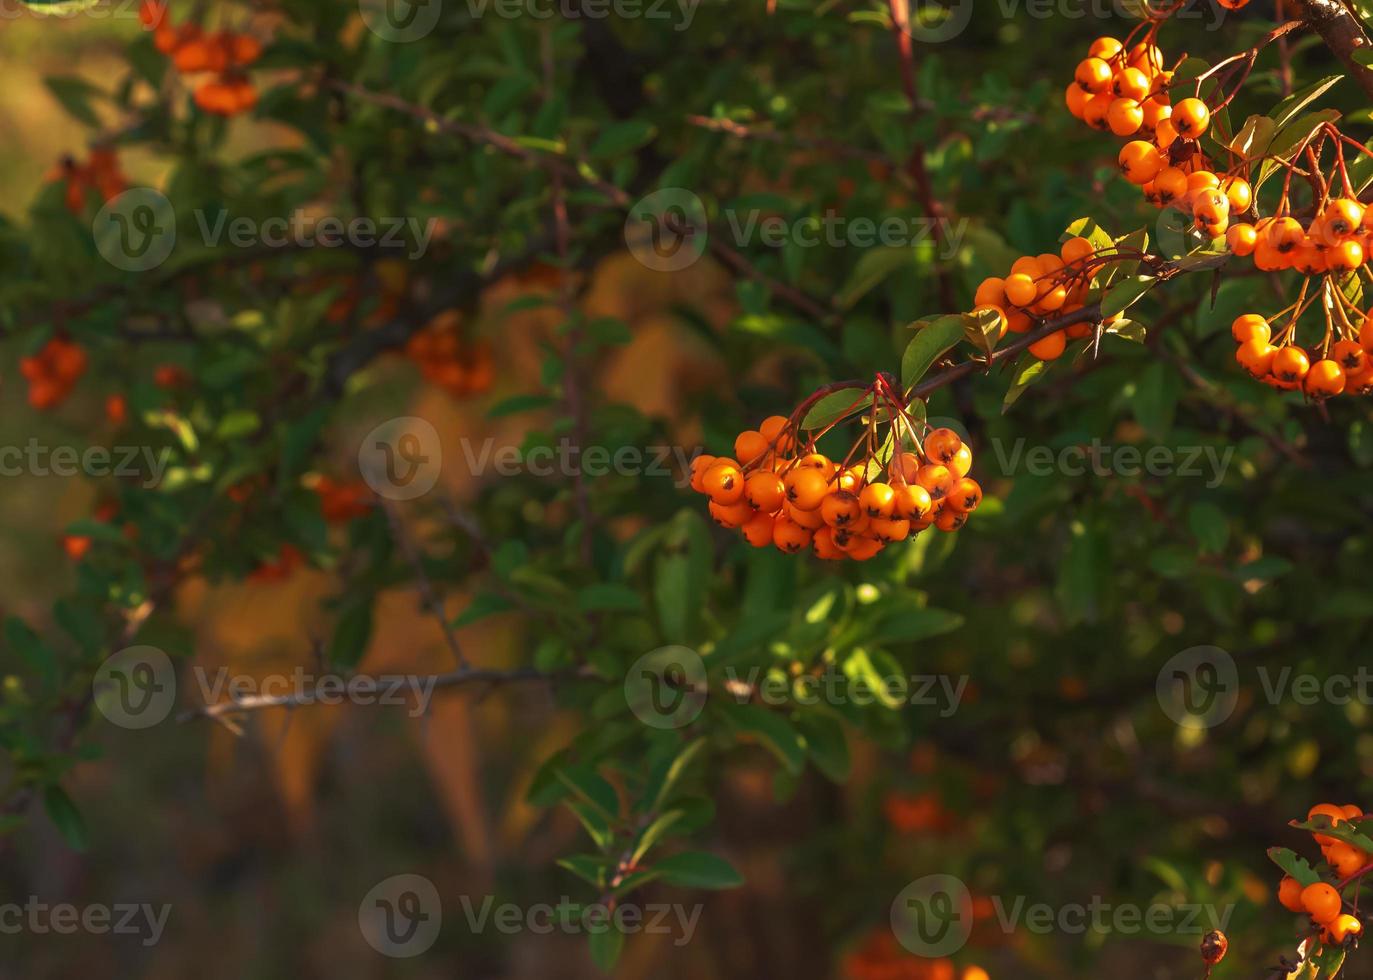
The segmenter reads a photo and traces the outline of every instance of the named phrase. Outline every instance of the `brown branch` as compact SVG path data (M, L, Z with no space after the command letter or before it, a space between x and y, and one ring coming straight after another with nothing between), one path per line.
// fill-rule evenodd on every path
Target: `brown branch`
M1355 60L1355 52L1370 46L1370 41L1362 26L1353 14L1337 0L1290 0L1289 8L1319 35L1328 47L1344 65L1369 98L1373 98L1373 70Z

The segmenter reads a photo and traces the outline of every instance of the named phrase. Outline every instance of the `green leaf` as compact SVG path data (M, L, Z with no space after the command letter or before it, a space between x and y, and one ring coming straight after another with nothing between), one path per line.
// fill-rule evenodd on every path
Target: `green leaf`
M509 611L517 607L513 601L505 596L494 592L482 591L475 595L464 610L452 622L453 628L460 628L480 620L488 616Z
M368 595L350 601L344 608L333 633L329 654L330 662L341 667L352 667L359 663L369 644L373 627L372 597Z
M716 855L704 852L685 852L662 859L654 864L654 870L660 873L665 881L681 887L705 889L725 889L738 887L743 884L743 879L729 863Z
M962 315L965 337L975 346L989 354L994 350L1001 336L1003 320L1003 314L997 309L984 309Z
M619 808L619 798L613 786L592 769L585 767L569 767L557 769L555 773L557 779L585 804L591 807L600 815L612 822L617 819Z
M918 608L913 607L898 610L881 617L864 632L863 641L873 644L909 643L956 631L964 625L964 618L959 614L935 608Z
M637 866L649 852L684 815L686 811L680 810L672 810L662 814L646 827L640 835L631 854L630 866Z
M842 723L832 716L818 711L808 711L796 717L797 725L805 740L807 751L819 770L834 783L841 784L848 780L851 769L851 759Z
M1281 101L1268 115L1273 120L1276 129L1280 130L1298 116L1303 110L1344 78L1343 74L1334 74L1326 77L1319 81L1296 92Z
M523 412L547 408L557 404L557 400L550 396L533 394L521 394L506 398L498 402L488 410L487 417L492 419L504 417Z
M577 602L578 610L584 613L599 612L629 612L640 611L643 607L643 600L639 593L628 586L617 583L594 583L585 587L578 593Z
M47 814L71 848L78 851L84 851L88 843L88 834L84 819L75 804L64 790L56 783L47 787L44 793L44 803Z
M805 746L800 734L783 716L761 705L726 703L719 707L730 728L737 734L754 738L775 755L786 769L795 774L800 774L805 762Z
M960 315L947 315L928 321L919 321L913 325L918 330L903 353L901 369L902 387L907 390L916 384L939 358L964 338L964 318Z
M1112 284L1103 297L1101 303L1102 318L1107 318L1123 312L1150 291L1156 281L1154 276L1129 276Z
M1165 438L1171 427L1181 387L1180 378L1170 365L1156 360L1147 366L1137 378L1131 400L1135 418L1151 437L1160 441Z
M1270 144L1278 128L1274 119L1268 116L1251 115L1230 143L1229 148L1243 159L1251 160L1263 156Z
M1043 377L1048 368L1048 363L1025 351L1018 360L1013 371L1011 384L1003 399L1002 410L1003 414L1011 407L1030 386Z
M1088 239L1098 251L1111 247L1115 241L1114 237L1099 225L1094 218L1086 217L1074 220L1060 237L1060 242L1063 243L1074 237L1082 237Z
M1273 847L1268 849L1267 856L1286 873L1304 887L1322 880L1320 875L1310 864L1307 860L1301 857L1291 850L1286 848Z
M1266 156L1253 183L1253 189L1256 194L1266 181L1281 169L1284 163L1292 161L1319 127L1328 122L1332 122L1340 118L1341 113L1334 109L1325 109L1302 116L1281 127L1268 148Z
M607 872L611 866L611 862L603 855L573 855L556 860L557 866L564 868L596 888L604 888L607 880Z
M45 686L54 684L58 677L58 665L54 653L24 621L16 616L11 615L5 620L4 637L6 646L17 654L43 679Z
M846 310L850 309L869 292L894 273L904 268L914 273L916 269L916 252L909 247L888 246L870 249L860 257L843 288L839 292L837 303L840 308Z
M624 155L650 142L656 134L656 129L651 123L641 119L633 119L608 125L601 133L587 153L592 159L607 158Z
M103 97L104 93L96 86L79 77L69 76L50 76L44 79L45 85L66 111L77 120L88 126L95 128L100 126L100 119L90 104L91 99L98 96Z
M1188 524L1199 544L1203 553L1216 554L1222 552L1229 538L1229 524L1225 512L1215 504L1207 502L1200 502L1192 505L1188 511Z
M706 746L706 739L702 736L685 745L676 755L662 763L660 769L651 774L645 796L648 801L648 811L656 811L666 803L685 771Z
M614 968L622 952L625 939L624 934L608 921L603 929L588 929L589 950L594 963L603 973L610 973Z
M848 388L833 392L819 399L809 410L801 423L802 429L813 430L822 428L862 411L871 404L871 396L856 388Z

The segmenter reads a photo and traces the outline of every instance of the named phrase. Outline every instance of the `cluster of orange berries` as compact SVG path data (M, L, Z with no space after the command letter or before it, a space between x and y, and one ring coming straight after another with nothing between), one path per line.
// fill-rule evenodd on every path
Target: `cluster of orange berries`
M422 329L412 335L405 346L406 356L418 365L424 378L455 396L479 394L489 390L494 378L494 365L490 343L483 339L469 344L464 342L459 330L460 316L456 311L447 311L436 316Z
M1064 243L1058 255L1051 253L1017 258L1006 277L989 277L980 283L974 295L975 312L995 310L1001 315L1000 337L1007 332L1024 333L1030 331L1035 317L1069 314L1083 307L1095 271L1104 260L1098 260L1095 246L1085 237L1073 237ZM1063 354L1068 340L1091 335L1092 327L1090 323L1078 323L1054 332L1042 338L1028 348L1030 353L1041 360L1053 360Z
M54 171L49 174L49 179L64 181L64 200L66 208L73 214L80 215L85 209L87 191L93 188L106 203L127 189L127 179L122 172L113 147L92 147L86 164L80 164L72 156L65 156Z
M1278 889L1278 897L1281 904L1290 911L1308 914L1320 930L1321 942L1342 945L1357 938L1362 932L1362 921L1354 915L1345 913L1341 892L1344 885L1369 866L1373 856L1350 844L1324 833L1313 831L1314 840L1320 846L1323 857L1339 883L1339 887L1323 881L1303 885L1291 876L1283 876ZM1350 823L1363 817L1363 811L1356 805L1340 806L1326 803L1315 806L1308 812L1308 822L1325 816L1332 828L1342 823Z
M1173 125L1169 121L1173 111L1168 91L1173 79L1173 72L1164 70L1162 51L1148 40L1136 43L1127 50L1124 43L1114 37L1104 36L1095 40L1089 48L1088 56L1076 65L1073 80L1066 89L1065 100L1069 112L1093 128L1127 138L1141 132L1154 137L1162 127L1165 137Z
M337 481L326 475L320 475L315 479L312 488L319 498L322 517L330 524L344 524L371 512L373 505L373 495L365 484L358 482L347 483Z
M170 57L175 68L183 74L208 75L193 88L193 100L202 111L226 117L250 111L257 106L258 92L243 70L258 60L262 52L261 42L252 35L224 30L207 34L200 25L190 22L175 26L168 17L165 0L143 0L139 14L143 26L154 31L154 43L158 51Z
M1373 314L1365 315L1357 339L1352 336L1342 337L1320 352L1310 351L1291 341L1292 326L1288 327L1274 344L1270 322L1259 314L1240 315L1232 324L1232 336L1238 344L1236 361L1256 378L1274 387L1285 390L1300 390L1313 399L1324 399L1343 394L1362 394L1373 391L1373 326L1368 326Z
M1264 271L1294 270L1308 276L1330 273L1349 273L1361 268L1373 246L1373 211L1352 198L1338 198L1329 200L1305 228L1296 218L1289 216L1264 217L1253 224L1235 224L1227 234L1227 243L1234 254L1241 257L1252 257L1256 267Z
M88 359L85 350L73 341L60 337L52 337L36 355L23 357L19 361L20 373L29 382L28 401L33 408L43 410L54 408L66 399L76 382L86 370Z
M791 554L808 547L822 560L868 560L891 544L933 526L947 533L961 528L983 500L979 484L968 476L973 454L954 431L943 427L929 432L918 452L898 452L887 465L887 482L868 480L871 461L866 458L853 465L837 464L813 448L798 453L797 429L787 417L771 416L756 430L745 430L735 439L735 457L698 456L691 465L691 487L710 498L709 511L717 524L740 531L753 547L772 546Z

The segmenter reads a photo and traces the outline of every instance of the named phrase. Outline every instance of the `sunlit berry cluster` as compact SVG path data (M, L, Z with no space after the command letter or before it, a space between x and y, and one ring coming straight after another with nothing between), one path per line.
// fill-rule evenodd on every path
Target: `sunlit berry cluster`
M454 310L440 314L411 336L405 347L405 353L420 369L424 378L455 396L479 394L489 390L494 377L494 365L490 343L484 340L469 341L460 334L460 315Z
M86 370L88 359L85 350L71 340L58 336L50 339L35 355L22 357L19 362L20 373L29 383L28 400L33 408L41 410L54 408L67 398L76 382Z
M198 23L190 22L175 26L168 15L165 0L143 0L139 13L143 26L154 31L154 44L158 51L170 57L177 72L198 77L192 92L194 103L204 112L225 117L251 111L257 106L258 91L246 75L246 68L257 61L262 52L262 43L252 34L224 30L208 33Z
M1311 944L1350 946L1356 944L1363 927L1357 905L1358 886L1362 876L1373 869L1373 857L1365 847L1372 843L1360 829L1367 824L1362 809L1356 805L1338 805L1326 803L1312 807L1305 822L1294 826L1310 830L1321 851L1323 863L1314 867L1287 851L1276 849L1270 853L1277 863L1290 865L1291 873L1284 876L1278 887L1278 899L1290 911L1308 916L1311 923L1307 952L1312 953ZM1352 887L1354 901L1345 897ZM1361 848L1353 839L1363 842L1366 846Z
M974 297L975 310L997 310L1002 320L1001 332L1024 333L1030 331L1036 318L1070 314L1083 308L1094 274L1111 258L1098 256L1095 246L1085 237L1073 237L1063 244L1059 254L1048 253L1017 258L1005 277L989 277L979 284ZM1090 336L1093 324L1083 322L1052 332L1028 347L1030 353L1041 360L1054 360L1063 354L1069 339Z
M899 444L912 446L882 457L875 436L877 411L869 417L869 428L843 461L837 462L816 450L814 434L804 438L796 416L770 416L755 430L746 430L736 437L733 457L698 456L692 463L691 488L710 497L709 510L717 524L740 531L750 544L795 553L809 547L818 558L866 560L893 544L931 527L948 532L961 528L983 500L981 486L968 476L972 463L971 449L949 428L935 428L916 439L917 426L885 382L881 380L864 394L886 400L892 431L909 433Z
M1173 79L1173 72L1164 69L1163 54L1149 37L1132 44L1106 35L1095 40L1089 48L1088 55L1075 67L1073 80L1066 89L1065 102L1070 112L1093 128L1126 138L1141 133L1152 138L1163 128L1165 139L1171 128L1167 123L1173 111L1168 91Z

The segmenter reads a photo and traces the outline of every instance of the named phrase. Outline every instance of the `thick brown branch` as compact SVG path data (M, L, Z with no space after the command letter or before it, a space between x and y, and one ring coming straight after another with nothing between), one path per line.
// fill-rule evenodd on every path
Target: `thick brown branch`
M1373 70L1355 60L1356 52L1371 45L1369 39L1360 23L1347 7L1335 0L1293 0L1290 5L1291 10L1300 16L1307 26L1318 33L1327 46L1344 65L1369 98L1373 98Z

